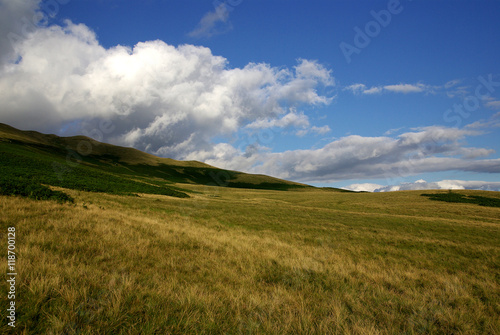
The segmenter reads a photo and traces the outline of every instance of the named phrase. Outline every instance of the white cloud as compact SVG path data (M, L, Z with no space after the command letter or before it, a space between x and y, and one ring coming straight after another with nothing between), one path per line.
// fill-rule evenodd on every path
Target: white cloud
M232 27L230 23L228 22L229 18L229 11L228 6L224 3L220 3L214 10L207 13L203 16L198 25L195 29L188 34L189 36L194 37L209 37L229 31Z
M352 92L354 94L358 94L363 93L366 89L366 85L359 83L355 84L353 84L344 88L344 90L348 90Z
M14 58L14 48L16 43L25 39L30 33L34 31L42 16L36 14L39 1L35 0L0 0L0 62L2 62Z
M373 94L390 93L408 94L413 93L435 94L437 93L446 94L449 98L460 97L464 98L469 95L474 94L471 91L471 87L466 85L459 85L464 81L461 79L455 79L449 81L443 85L430 85L422 83L411 84L405 83L394 84L373 86L369 87L362 83L358 83L347 86L342 90L349 91L356 95L362 94L367 95ZM493 102L488 106L492 108L499 108L497 103ZM486 97L482 97L482 99L496 100L487 96Z
M295 66L295 71L297 75L297 78L306 79L320 82L327 86L331 86L335 85L334 79L331 75L331 70L327 69L316 61L312 61L304 59L299 59L298 61L299 65Z
M276 127L283 128L293 127L300 128L305 128L310 126L309 119L307 116L302 113L298 113L292 109L289 113L278 119L274 118L270 118L257 120L251 123L246 126L247 128L256 129L263 129Z
M335 140L318 149L296 150L277 153L270 152L256 153L248 158L245 165L241 160L237 163L238 168L248 172L269 174L277 177L311 183L321 183L352 179L376 179L383 178L391 180L427 172L450 171L456 170L469 172L500 173L500 159L476 159L493 154L492 150L485 148L468 148L464 146L464 141L467 137L481 135L481 132L471 130L441 127L426 127L402 134L396 137L365 137L353 135ZM232 160L224 160L205 156L206 162L213 165L233 169L237 168ZM197 157L194 152L192 157Z
M396 93L401 93L405 94L412 93L417 93L424 92L427 88L425 85L421 84L399 84L395 85L387 85L383 87L384 89L385 90Z
M387 130L384 134L384 135L389 136L387 135L391 135L395 133L396 133L402 129L404 128L402 127L398 128L396 128Z
M495 128L499 128L500 126L500 112L497 112L488 119L486 120L482 119L474 122L465 126L466 129L486 129L491 128L489 129Z
M402 183L395 185L389 185L385 186L377 184L368 183L360 184L352 184L342 188L353 191L380 192L387 192L409 190L423 190L442 189L451 190L449 189L458 190L466 189L477 190L500 191L500 182L474 181L452 180L444 180L436 182L427 182L421 179L411 183Z
M1 121L22 128L57 133L69 124L79 133L97 128L102 120L109 120L115 129L106 139L116 144L132 146L155 154L183 159L193 152L215 149L212 138L216 136L229 136L247 125L264 120L273 126L282 127L292 126L301 129L310 129L308 117L298 112L286 113L284 106L300 106L329 104L332 98L318 93L319 87L335 85L330 71L315 61L300 59L293 69L271 67L267 64L249 64L242 68L228 68L226 59L212 54L210 49L191 45L172 46L160 41L141 42L133 47L118 46L107 49L100 45L94 33L87 26L66 21L64 25L37 29L15 46L19 62L3 62L0 71L0 100L2 104ZM326 128L311 128L310 131L324 132Z
M342 188L344 189L359 192L374 192L374 191L383 187L383 185L376 184L372 183L362 183L358 184L352 184Z
M293 107L290 112L280 118L275 118L259 119L245 126L245 128L259 130L259 129L282 128L294 128L298 129L294 134L300 137L313 133L323 135L331 131L330 127L327 125L319 127L317 126L311 126L308 116L307 116L302 113L298 113Z
M367 88L364 92L363 90L363 94L378 94L382 92L382 88L380 87L372 87L368 89Z
M382 92L383 88L375 86L370 88L367 88L367 86L363 84L359 83L345 87L344 90L348 90L357 95L360 94L377 94Z
M472 87L477 87L477 83L471 86L465 85L460 85L465 81L461 79L455 79L449 81L443 85L431 85L423 83L415 83L413 84L405 83L381 85L369 87L362 83L356 83L343 88L344 91L349 91L353 94L357 95L361 94L365 95L386 93L407 94L416 93L429 94L440 94L445 95L451 98L459 97L463 99L467 99L467 97L474 97L476 93ZM495 109L500 108L500 103L497 98L494 98L489 95L484 95L479 98L485 103L485 106Z
M354 94L365 94L369 95L374 94L379 94L383 92L402 93L402 94L426 92L427 93L433 92L433 88L427 85L421 84L402 84L379 86L373 86L369 88L364 84L360 83L358 83L345 87L344 90L350 91Z

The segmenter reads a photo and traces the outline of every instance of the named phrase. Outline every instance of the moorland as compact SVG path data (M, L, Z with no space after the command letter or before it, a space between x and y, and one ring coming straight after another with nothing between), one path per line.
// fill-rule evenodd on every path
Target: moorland
M269 177L219 169L199 162L184 162L155 157L133 149L113 146L83 137L66 138L19 130L0 124L0 230L5 242L8 227L16 227L16 333L23 334L424 334L500 334L500 192L435 190L379 193L354 193L337 189L317 188ZM14 333L4 317L0 333ZM1 280L0 292L8 292L8 282ZM5 312L9 301L2 297L0 307ZM6 258L3 273L8 272Z

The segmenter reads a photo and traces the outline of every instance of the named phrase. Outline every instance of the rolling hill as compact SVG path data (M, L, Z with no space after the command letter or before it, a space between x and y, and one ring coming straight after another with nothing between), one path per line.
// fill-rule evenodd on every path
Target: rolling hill
M187 198L189 191L182 189L182 184L197 184L238 188L284 190L311 187L305 185L263 175L247 174L241 172L221 169L196 161L181 161L168 158L161 158L135 149L102 143L84 136L63 137L31 131L23 131L4 124L0 124L0 152L1 158L0 167L3 180L21 180L24 185L28 179L31 184L41 184L81 190L112 193L133 194L141 193L160 194Z

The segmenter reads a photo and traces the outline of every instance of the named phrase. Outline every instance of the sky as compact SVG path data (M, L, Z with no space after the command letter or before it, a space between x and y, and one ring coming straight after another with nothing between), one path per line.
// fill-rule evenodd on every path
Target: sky
M160 156L183 160L197 160L222 168L269 175L316 186L339 187L360 191L389 191L432 188L500 190L500 0L387 0L340 0L336 1L304 0L143 0L0 0L0 122L22 129L67 136L82 134L103 142L132 147Z

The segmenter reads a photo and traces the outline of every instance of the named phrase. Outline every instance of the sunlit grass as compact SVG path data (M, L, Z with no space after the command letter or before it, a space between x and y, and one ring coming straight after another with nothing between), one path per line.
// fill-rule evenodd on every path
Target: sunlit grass
M500 332L500 233L500 209L475 205L432 201L416 192L401 192L382 194L350 194L322 190L278 191L232 189L191 185L181 185L196 192L188 199L142 194L136 197L63 190L75 199L74 205L1 196L0 201L2 234L15 225L18 256L17 331L33 334L329 334L495 334ZM500 198L499 193L463 190L463 194ZM4 321L0 332L10 331ZM1 291L7 292L6 282L2 280ZM1 300L0 308L6 309L6 300Z

